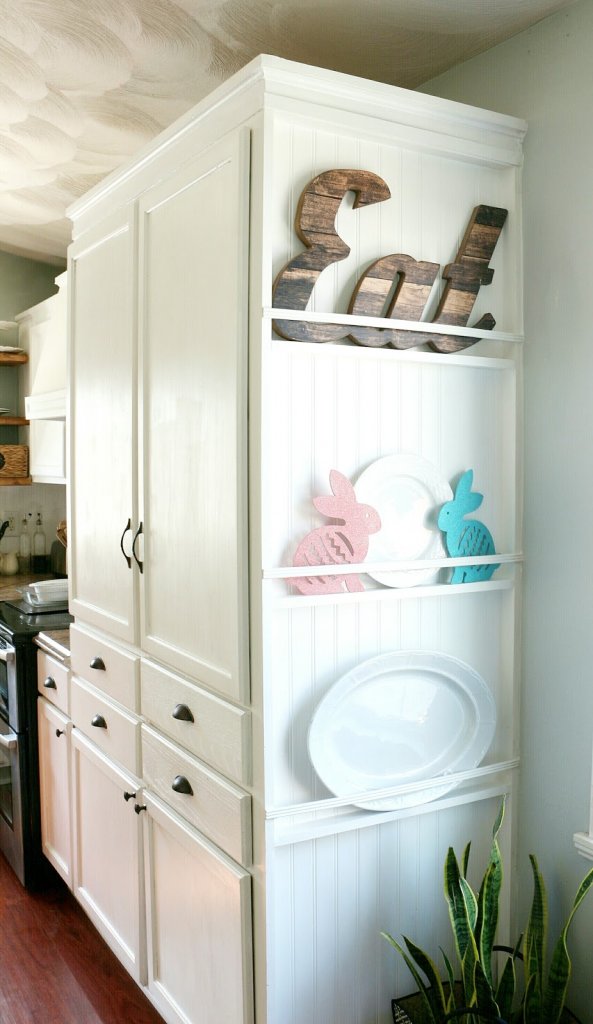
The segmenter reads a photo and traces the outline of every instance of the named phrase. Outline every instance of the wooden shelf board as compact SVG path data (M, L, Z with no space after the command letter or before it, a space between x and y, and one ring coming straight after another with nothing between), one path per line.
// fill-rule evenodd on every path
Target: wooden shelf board
M0 352L0 364L9 365L14 365L27 363L29 358L28 353L24 352Z
M10 478L8 477L4 478L0 477L0 486L27 486L32 484L32 476L20 478Z
M0 427L5 426L29 426L29 420L23 417L9 416L0 416Z

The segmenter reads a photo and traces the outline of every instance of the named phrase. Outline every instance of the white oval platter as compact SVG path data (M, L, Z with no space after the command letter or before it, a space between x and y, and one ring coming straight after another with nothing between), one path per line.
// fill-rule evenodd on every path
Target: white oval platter
M361 663L333 684L316 709L308 731L309 758L323 783L336 796L361 796L352 801L355 806L380 811L404 808L433 800L455 786L455 782L433 785L416 792L365 801L363 793L406 784L475 768L481 762L492 742L496 725L496 705L490 689L482 677L467 664L448 655L434 652L404 651L385 654Z

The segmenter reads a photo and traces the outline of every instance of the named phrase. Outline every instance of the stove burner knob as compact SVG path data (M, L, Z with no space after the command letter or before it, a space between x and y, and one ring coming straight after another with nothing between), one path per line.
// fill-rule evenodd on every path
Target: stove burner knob
M46 688L57 689L56 683L52 676L48 676L44 681L43 686Z
M105 670L105 664L102 658L96 655L91 661L89 667L96 670Z
M97 714L92 717L91 724L94 727L107 729L107 724L105 719L101 714Z

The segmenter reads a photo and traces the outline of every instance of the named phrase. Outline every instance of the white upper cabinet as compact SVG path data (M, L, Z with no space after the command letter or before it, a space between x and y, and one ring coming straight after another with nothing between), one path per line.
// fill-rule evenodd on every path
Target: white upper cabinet
M242 644L247 536L246 523L246 345L248 202L248 136L236 133L142 196L139 204L141 401L140 516L143 530L141 596L143 649L232 698L244 698Z
M148 190L124 217L109 218L76 242L71 253L72 332L71 532L73 613L88 623L141 646L145 651L225 695L240 701L247 696L246 615L247 514L246 349L249 135L239 131ZM136 273L141 282L136 306Z
M123 640L136 640L135 601L136 575L132 570L132 529L137 524L135 478L136 456L136 398L135 385L133 227L131 213L108 218L72 248L70 260L70 289L72 340L70 348L70 440L69 535L71 594L70 610L77 618L102 628Z
M55 278L59 291L42 302L26 310L17 317L19 328L19 344L28 353L28 362L22 366L20 373L20 392L24 397L22 412L29 421L29 471L33 482L66 484L66 439L67 327L67 272Z

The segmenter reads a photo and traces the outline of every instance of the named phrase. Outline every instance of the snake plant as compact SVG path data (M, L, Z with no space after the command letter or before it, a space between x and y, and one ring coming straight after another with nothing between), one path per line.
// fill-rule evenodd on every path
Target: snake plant
M566 922L556 942L546 971L547 923L547 896L544 882L535 857L530 856L533 879L533 898L527 926L514 948L494 946L503 874L503 868L498 838L503 819L504 799L494 824L488 865L478 891L474 891L467 880L470 845L466 845L460 865L453 849L449 847L444 866L444 891L455 943L457 971L442 949L445 982L431 957L404 935L402 945L387 933L381 933L404 959L418 987L419 1018L413 1024L446 1024L450 1021L458 1021L462 1024L557 1024L561 1021L571 970L571 962L567 947L567 935L574 915L593 883L593 868L581 882ZM506 959L498 972L495 961L501 949Z

